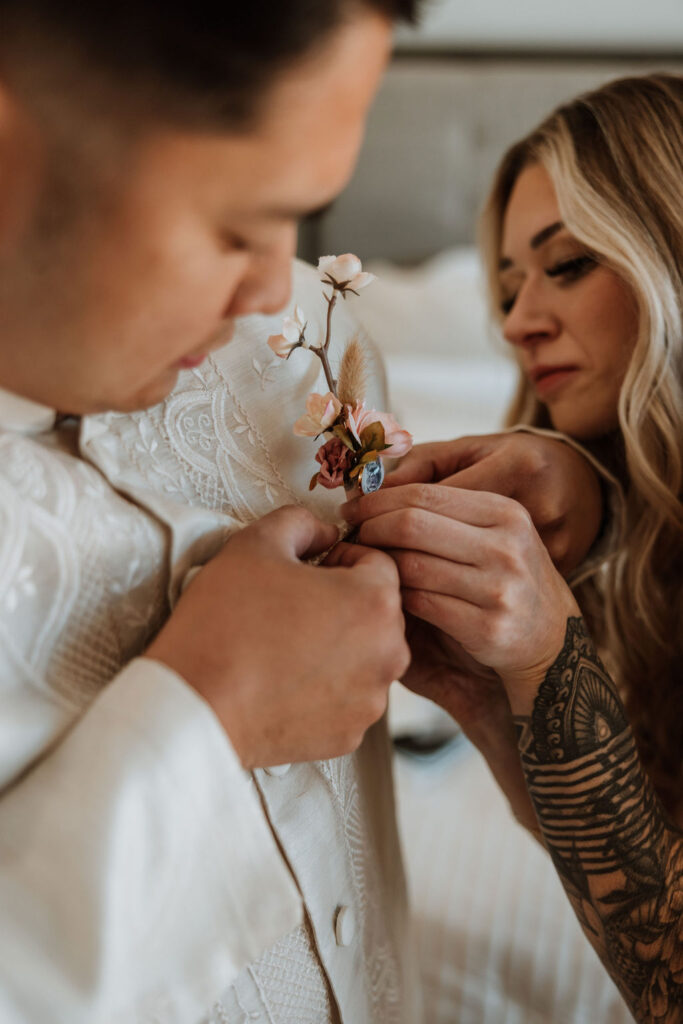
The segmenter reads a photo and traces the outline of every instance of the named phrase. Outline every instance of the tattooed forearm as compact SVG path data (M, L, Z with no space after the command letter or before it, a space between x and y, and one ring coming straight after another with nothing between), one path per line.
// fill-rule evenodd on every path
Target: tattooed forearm
M528 786L548 850L581 923L628 1002L638 1022L683 1023L683 836L669 823L641 765L632 733L616 690L599 659L581 618L570 618L563 649L539 689L530 718L517 718L521 756Z

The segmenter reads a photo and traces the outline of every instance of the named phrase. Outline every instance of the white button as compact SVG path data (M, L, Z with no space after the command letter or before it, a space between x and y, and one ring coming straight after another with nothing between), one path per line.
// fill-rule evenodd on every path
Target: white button
M356 929L355 918L353 911L349 906L340 906L337 910L335 918L335 935L336 941L339 946L346 947L350 945L354 938Z
M287 774L291 767L291 764L281 764L283 765L278 765L267 767L264 770L267 775L275 777L281 777Z

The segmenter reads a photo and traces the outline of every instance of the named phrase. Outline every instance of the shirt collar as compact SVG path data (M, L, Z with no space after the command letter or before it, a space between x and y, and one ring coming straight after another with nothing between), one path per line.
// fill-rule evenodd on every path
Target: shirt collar
M0 429L30 435L43 433L52 430L55 424L56 412L52 409L0 388Z

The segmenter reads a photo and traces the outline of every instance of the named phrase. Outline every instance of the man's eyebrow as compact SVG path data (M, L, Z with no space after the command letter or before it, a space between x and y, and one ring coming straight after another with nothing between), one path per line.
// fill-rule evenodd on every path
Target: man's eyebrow
M545 243L548 239L552 237L559 231L565 227L562 221L557 221L547 226L533 236L530 241L530 247L535 250ZM498 268L501 272L509 268L513 265L513 261L506 257L504 257L499 260Z

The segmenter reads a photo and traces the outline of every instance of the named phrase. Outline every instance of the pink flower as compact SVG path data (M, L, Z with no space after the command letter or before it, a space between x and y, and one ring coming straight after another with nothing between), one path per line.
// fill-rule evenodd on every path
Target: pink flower
M350 450L340 439L335 437L330 440L320 448L316 455L316 459L321 467L317 477L317 482L329 489L333 489L343 484L344 474L351 466L353 454Z
M294 426L294 434L298 436L306 436L315 437L329 429L338 417L342 409L341 402L329 391L326 395L322 395L314 393L308 396L306 403L307 414L297 420Z
M318 264L318 270L324 282L327 277L333 281L336 289L343 292L347 290L358 291L364 288L375 280L375 275L362 271L362 264L359 258L351 253L340 256L330 256L320 257Z
M287 358L295 347L301 344L305 345L303 334L306 324L304 311L297 305L294 311L294 316L283 318L283 333L279 335L273 335L268 338L268 344L276 355L280 358Z
M367 409L363 403L353 408L346 405L348 425L357 441L361 443L360 435L366 427L375 422L381 423L385 434L385 443L390 447L380 454L393 458L402 457L410 451L413 445L413 439L411 434L400 426L392 415L371 409Z

